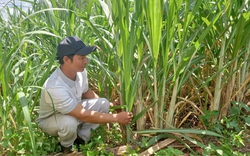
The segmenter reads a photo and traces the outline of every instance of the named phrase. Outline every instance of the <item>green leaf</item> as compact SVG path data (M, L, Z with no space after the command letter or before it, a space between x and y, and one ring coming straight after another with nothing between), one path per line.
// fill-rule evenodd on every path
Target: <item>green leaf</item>
M36 155L35 141L32 127L31 122L30 114L29 111L28 104L26 100L25 94L22 92L18 92L17 95L19 99L22 106L23 113L27 124L29 129L29 133L32 147L33 154Z
M230 113L234 115L238 115L240 113L240 109L238 107L234 106L230 109Z
M204 135L208 135L220 137L224 137L223 136L217 133L207 130L203 130L189 129L156 129L154 130L146 130L138 131L134 131L134 133L142 134L147 133L191 133Z
M247 124L250 128L250 115L248 115L245 119L246 126Z

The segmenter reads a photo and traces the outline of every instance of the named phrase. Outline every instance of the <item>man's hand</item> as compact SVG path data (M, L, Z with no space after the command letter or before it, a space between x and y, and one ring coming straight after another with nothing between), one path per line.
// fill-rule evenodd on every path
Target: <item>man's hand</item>
M116 113L116 118L118 123L123 124L130 124L132 120L133 114L130 112L121 112L117 114Z
M120 102L116 100L117 101L111 102L110 103L110 107L116 106L120 106Z

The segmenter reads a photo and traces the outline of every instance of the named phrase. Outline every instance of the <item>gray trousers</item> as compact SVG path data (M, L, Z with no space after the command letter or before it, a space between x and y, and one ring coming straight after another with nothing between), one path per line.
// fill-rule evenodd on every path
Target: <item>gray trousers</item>
M91 129L96 130L94 129L98 128L99 124L88 123L84 123L81 121L72 116L59 113L58 114L57 112L56 117L53 115L39 123L39 127L46 133L47 133L52 136L59 136L61 145L65 147L69 147L69 146L73 145L74 141L77 137L77 135L83 139L83 140L87 141L90 139L91 133ZM88 99L82 100L82 105L85 109L90 110L92 110L104 113L108 113L109 111L110 104L108 100L104 98L99 98L97 99Z

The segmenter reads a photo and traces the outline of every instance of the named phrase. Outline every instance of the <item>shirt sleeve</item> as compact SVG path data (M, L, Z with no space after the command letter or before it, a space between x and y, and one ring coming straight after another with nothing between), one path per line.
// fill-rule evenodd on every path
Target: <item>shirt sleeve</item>
M81 72L83 80L82 78L82 85L83 89L82 93L84 93L88 91L89 87L87 73L86 69L82 72Z
M62 114L66 114L70 112L76 107L77 103L76 99L72 97L71 93L67 89L67 88L56 86L58 87L54 87L47 90L49 91L45 93L45 99L47 103L51 105L51 107L54 107L55 109L56 110L62 113Z

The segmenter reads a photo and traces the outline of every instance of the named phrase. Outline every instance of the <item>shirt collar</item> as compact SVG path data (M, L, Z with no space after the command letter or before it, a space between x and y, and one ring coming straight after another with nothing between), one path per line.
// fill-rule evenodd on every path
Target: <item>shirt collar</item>
M58 73L58 74L67 85L72 88L75 84L75 82L79 81L79 78L77 73L76 76L76 81L74 81L70 79L61 71L60 66L57 71Z

